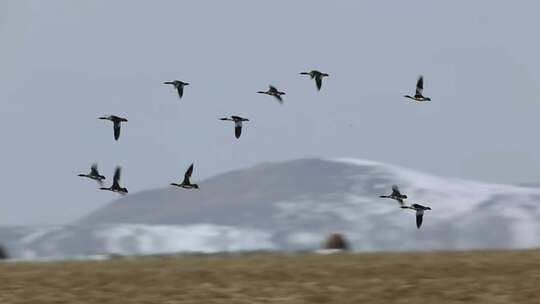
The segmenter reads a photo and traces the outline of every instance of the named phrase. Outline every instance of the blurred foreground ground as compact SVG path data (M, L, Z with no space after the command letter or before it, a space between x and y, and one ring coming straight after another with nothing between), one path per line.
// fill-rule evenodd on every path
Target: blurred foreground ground
M0 304L81 303L117 304L126 303L157 303L161 304L180 303L491 303L540 303L540 250L521 251L488 251L466 252L358 254L284 256L276 255L155 257L86 262L18 263L0 263Z

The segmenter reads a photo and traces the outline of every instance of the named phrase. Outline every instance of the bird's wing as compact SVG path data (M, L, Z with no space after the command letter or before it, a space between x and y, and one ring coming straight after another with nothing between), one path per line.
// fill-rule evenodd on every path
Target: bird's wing
M121 168L119 167L117 167L114 174L113 179L113 187L119 187L119 182L121 175Z
M283 104L283 99L282 98L279 94L275 94L277 95L274 95L277 100L278 100L280 104Z
M98 170L98 166L97 163L94 163L91 167L91 173L90 173L91 175L98 176L99 174Z
M120 135L121 125L122 124L118 121L114 121L113 124L114 132L114 136L115 140L118 140Z
M397 185L393 185L392 188L392 195L400 197L401 195L399 188Z
M416 95L422 95L423 91L423 76L420 76L417 82L416 89Z
M317 75L315 78L317 89L320 90L322 86L322 77L321 75Z
M183 85L178 85L177 88L178 94L180 99L181 97L182 99L184 89Z
M422 224L424 211L422 210L417 210L416 216L416 220L417 228L420 228Z
M240 119L239 121L235 121L235 136L236 138L240 138L242 130L242 122Z
M190 178L191 178L194 167L194 166L192 163L185 173L184 178L183 184L190 184Z

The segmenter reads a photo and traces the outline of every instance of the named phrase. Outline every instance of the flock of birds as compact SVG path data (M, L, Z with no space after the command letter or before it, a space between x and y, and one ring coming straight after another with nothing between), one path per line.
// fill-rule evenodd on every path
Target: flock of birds
M121 167L116 167L113 178L112 186L108 187L103 187L103 181L107 178L99 173L97 163L94 163L91 167L89 174L80 174L77 176L88 178L98 182L101 190L105 190L115 192L124 195L128 193L128 189L120 186L121 171ZM403 209L411 209L416 211L416 220L417 228L420 228L422 224L424 211L432 209L419 204L405 205L404 201L408 196L401 194L397 185L393 185L391 195L380 195L381 198L389 198L398 201ZM198 184L191 183L191 178L194 168L194 164L191 164L185 173L181 183L170 183L170 185L186 189L199 189ZM99 117L102 120L110 120L113 124L113 134L116 141L120 138L121 124L129 121L125 118L114 115ZM431 101L431 98L423 96L423 78L421 75L417 81L415 95L405 95L403 96L417 102ZM242 132L243 123L250 120L236 115L228 117L220 118L220 120L234 122L235 128L235 137L239 139ZM300 75L308 75L315 82L317 90L321 91L323 78L330 75L316 70L312 70L308 72L301 72ZM256 93L272 96L281 104L283 104L283 100L282 96L287 94L279 90L270 84L267 91L259 91ZM184 96L184 89L189 83L178 80L164 82L163 84L173 85L177 92L180 99Z
M425 206L416 203L409 206L405 205L405 201L408 197L400 192L399 188L397 185L393 185L392 188L392 193L389 195L381 195L378 197L383 198L388 198L398 201L402 209L411 209L416 211L416 224L418 229L421 227L423 220L424 211L429 210L432 208Z

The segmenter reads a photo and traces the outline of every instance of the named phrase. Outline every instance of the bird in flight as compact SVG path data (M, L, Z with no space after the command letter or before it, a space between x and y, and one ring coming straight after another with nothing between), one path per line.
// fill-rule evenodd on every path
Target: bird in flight
M179 184L175 183L171 183L170 185L180 187L186 189L199 189L199 188L198 184L193 184L190 182L190 178L191 178L193 172L194 166L192 163L185 173L183 181Z
M234 116L222 118L219 120L228 121L233 121L235 124L235 136L237 139L240 138L242 130L242 126L244 121L249 121L249 119L238 116L232 115Z
M304 75L308 75L312 78L310 79L315 79L317 90L320 91L322 84L323 77L328 77L329 75L330 74L319 72L321 71L315 70L313 70L309 72L302 72L299 74Z
M418 229L421 227L423 220L424 211L427 210L431 210L431 208L426 206L423 206L419 204L413 204L410 206L403 206L400 208L407 209L411 209L416 211L416 224Z
M392 193L389 195L381 195L378 197L383 198L389 198L397 201L403 206L405 198L406 199L407 199L407 195L402 194L399 189L397 185L393 185L392 188Z
M168 81L163 83L165 84L169 84L173 85L176 89L178 93L179 98L181 99L183 95L184 89L185 86L189 85L189 83L177 80L173 80L175 81Z
M423 76L420 76L417 82L415 95L414 96L404 95L404 97L411 99L418 102L429 101L431 101L431 98L423 96L422 94L423 92Z
M121 122L127 122L128 120L124 118L118 116L112 115L109 116L99 117L99 119L105 120L109 120L114 123L113 124L114 136L115 140L118 140L120 136L121 124Z
M78 176L82 177L86 177L97 181L101 187L103 184L103 180L106 179L105 176L99 174L98 167L97 163L95 163L91 166L91 170L90 173L86 174L78 174Z
M121 175L121 167L117 167L115 170L114 176L113 178L113 182L112 186L108 188L103 187L99 188L102 190L106 190L122 194L123 195L127 194L128 192L127 188L125 188L121 187L119 183Z
M287 94L284 92L282 92L276 89L274 86L270 85L269 84L269 89L266 91L259 91L256 93L271 95L269 96L273 96L280 102L278 103L283 104L283 101L281 96Z

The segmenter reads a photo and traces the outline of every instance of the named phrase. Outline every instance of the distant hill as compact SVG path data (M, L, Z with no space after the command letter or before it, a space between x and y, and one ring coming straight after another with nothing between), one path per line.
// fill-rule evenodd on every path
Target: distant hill
M438 177L399 167L369 161L352 159L327 160L317 159L303 159L277 163L267 163L222 174L199 183L201 190L185 190L172 187L143 191L120 198L69 226L60 227L18 228L0 228L0 241L7 245L11 254L18 257L77 256L107 253L150 253L180 251L205 251L274 249L285 250L310 249L318 248L327 236L335 232L344 234L353 250L367 251L378 250L439 250L493 248L523 248L540 246L540 188L534 187L490 184L464 180ZM414 211L400 209L396 202L378 198L378 195L388 193L392 184L397 184L410 197L410 203L416 202L430 206L434 209L426 212L423 226L419 231L415 225Z

